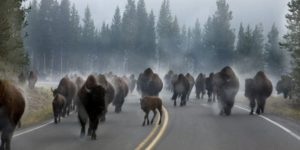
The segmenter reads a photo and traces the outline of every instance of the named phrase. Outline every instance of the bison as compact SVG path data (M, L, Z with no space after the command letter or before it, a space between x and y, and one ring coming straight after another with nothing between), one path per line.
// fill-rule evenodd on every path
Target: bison
M200 99L200 93L201 95L201 99L203 99L206 91L204 90L206 90L206 86L205 81L206 78L204 74L200 73L197 78L196 81L195 85L196 89L196 98L199 99Z
M28 77L28 86L30 89L34 89L36 83L38 79L38 78L35 72L31 71L30 70Z
M164 84L166 85L165 88L167 91L172 91L173 90L172 87L172 77L175 75L173 71L171 69L164 77Z
M134 90L137 83L137 80L136 80L134 75L133 74L129 76L131 77L128 79L130 79L129 86L130 92L131 94Z
M75 97L76 91L76 87L75 83L73 83L67 76L63 78L62 78L59 83L58 87L54 90L52 88L53 95L55 98L57 94L59 94L65 97L66 101L66 104L64 106L62 116L63 114L63 118L65 115L69 115L69 114L71 110L73 101Z
M220 110L220 115L226 114L224 115L229 115L231 114L231 110L233 106L235 101L235 97L239 89L239 81L237 77L231 67L226 66L218 73L214 75L213 82L213 83L216 88L217 99L218 99Z
M149 113L151 110L154 114L153 117L151 121L151 123L152 125L156 116L157 112L156 110L158 110L160 114L159 124L161 124L162 114L163 116L162 107L162 101L159 97L153 96L146 96L140 99L141 110L142 109L145 113L144 120L142 125L144 126L147 120L147 125L149 125Z
M115 92L115 97L113 103L113 104L115 107L115 111L116 113L120 113L122 111L122 107L125 101L125 99L128 94L129 90L128 86L124 80L122 78L115 76L114 78L113 76L112 82Z
M139 89L141 93L142 97L145 96L158 96L163 87L163 83L159 76L155 73L154 74L151 68L147 68L140 76L138 82Z
M110 103L111 104L113 102L115 95L115 91L111 83L107 81L106 77L105 76L100 74L98 77L98 79L99 85L100 85L105 88L106 92L105 97L105 115L103 115L103 118L102 116L101 121L105 121L107 119L105 118L107 111L107 109Z
M192 90L195 84L195 81L193 76L188 73L185 75L186 78L189 82L189 90L186 98L187 100L188 101Z
M216 97L215 99L216 93L216 88L213 83L214 75L214 73L210 73L209 78L208 76L205 80L205 85L207 92L208 97L208 101L209 103L211 102L215 102Z
M18 76L18 80L20 84L25 84L26 80L26 76L23 70Z
M248 98L250 102L250 106L251 110L249 114L252 116L257 102L257 107L256 112L257 114L264 113L264 110L266 99L271 95L273 88L271 81L268 79L264 72L260 71L255 75L256 76L252 79L246 79L245 84L245 96Z
M2 132L1 139L1 144L0 149L3 150L10 150L11 138L12 140L13 133L21 118L24 112L25 108L25 100L23 96L19 90L13 85L9 82L8 81L0 80L0 132Z
M177 80L173 83L173 87L174 87L172 99L174 102L174 106L178 105L176 101L177 97L181 97L180 107L181 106L187 105L186 104L186 102L188 94L190 87L189 81L188 80L183 74L179 74Z
M283 93L284 98L287 99L289 96L289 99L292 99L292 92L294 88L294 83L291 77L287 76L282 76L280 82L279 80L276 86L277 93L279 94Z
M96 140L96 131L98 127L99 122L99 118L101 118L105 113L105 92L106 94L105 88L100 85L97 84L96 76L90 75L78 93L79 100L78 105L78 116L81 127L81 136L82 138L85 134L85 127L88 120L89 120L89 124L88 133L92 140Z
M59 123L61 121L61 117L63 113L64 106L66 102L66 101L65 97L60 94L57 94L54 99L52 103L53 112L54 118L54 123Z

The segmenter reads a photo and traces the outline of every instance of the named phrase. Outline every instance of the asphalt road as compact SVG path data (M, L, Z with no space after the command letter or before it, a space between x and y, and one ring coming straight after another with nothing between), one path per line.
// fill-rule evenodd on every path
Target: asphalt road
M169 99L165 97L164 102L169 115L169 121L165 132L155 147L158 150L299 150L300 146L300 141L273 124L255 115L250 117L247 111L234 107L231 116L226 117L218 115L218 109L216 105L209 105L202 101L198 101L193 99L189 102L186 107L174 107ZM154 126L141 127L144 113L140 110L139 101L137 96L130 96L124 105L122 114L115 114L111 108L107 117L107 122L100 124L97 134L99 139L92 141L88 138L79 138L80 127L75 114L70 117L63 120L61 124L56 125L52 124L28 133L15 137L12 142L12 150L82 150L86 149L91 150L97 149L110 150L133 150L151 131Z

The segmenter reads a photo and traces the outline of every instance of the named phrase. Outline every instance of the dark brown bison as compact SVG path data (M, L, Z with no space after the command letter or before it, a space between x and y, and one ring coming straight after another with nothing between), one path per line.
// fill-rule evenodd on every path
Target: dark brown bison
M35 72L31 71L30 70L28 77L28 85L30 89L34 89L36 83L38 79L37 74Z
M283 93L284 98L287 99L289 96L289 99L292 99L292 92L294 88L294 82L291 77L287 76L282 76L280 82L279 80L276 86L277 93L279 94Z
M115 76L112 80L112 84L114 88L115 92L115 97L113 103L113 104L115 107L115 111L116 113L120 113L122 111L122 107L125 101L125 99L128 94L129 90L128 86L124 80L122 78Z
M21 118L24 112L25 108L25 100L23 96L19 90L13 85L7 81L1 80L0 81L0 132L2 132L1 139L1 144L0 149L3 150L10 150L10 145L13 134L13 133Z
M95 76L91 75L90 75L78 93L79 101L77 105L78 105L78 116L81 127L81 136L82 138L85 134L85 126L89 119L89 123L88 134L90 136L92 140L96 140L96 131L98 127L99 122L99 118L101 118L105 113L105 92L106 94L105 88L100 85L98 85Z
M174 73L171 69L164 77L164 78L165 89L168 91L172 91L173 90L172 87L172 79L175 74Z
M101 121L105 121L106 119L106 115L109 104L111 104L113 102L115 95L115 91L111 83L107 81L106 77L105 76L100 74L98 77L99 86L100 85L106 90L105 99L105 113L101 119Z
M145 124L147 120L147 125L149 125L149 113L151 110L154 114L153 117L151 121L151 123L152 125L156 116L157 112L156 110L158 110L160 114L159 124L161 124L162 114L163 116L162 105L162 101L159 97L153 96L146 96L141 99L140 100L141 109L145 112L144 120L143 123L143 127Z
M195 84L195 80L193 76L188 73L185 75L186 78L189 82L189 90L187 95L187 99L186 97L187 101L188 101L192 90Z
M219 103L220 111L220 115L226 114L224 115L229 115L231 114L231 110L234 105L235 99L235 97L239 89L239 81L233 70L232 71L231 67L226 66L228 67L224 67L219 73L215 74L213 80L213 84L215 85L216 89L217 98Z
M250 103L250 109L251 107L250 115L252 115L254 111L256 104L257 102L257 107L256 112L257 114L264 113L264 110L266 99L271 95L273 88L271 81L268 79L264 72L260 71L255 75L256 76L252 79L246 79L245 84L245 96L249 99Z
M190 88L190 85L188 80L183 74L179 74L177 80L173 83L173 87L174 87L172 99L174 102L174 106L178 105L177 104L176 99L177 101L177 97L180 97L181 99L180 106L182 106L186 105L187 96Z
M61 120L61 119L63 112L64 106L66 102L66 101L65 97L59 94L57 94L54 98L54 99L52 103L53 113L54 117L54 121L55 123L59 123Z
M54 98L58 94L59 94L65 97L66 101L66 104L64 105L63 112L63 116L68 115L69 115L72 108L72 104L74 99L75 99L76 90L76 86L67 76L63 78L62 78L59 83L58 87L54 90L52 90Z
M216 91L215 87L213 83L214 73L210 73L209 78L208 76L205 80L205 85L207 92L208 97L208 101L209 103L211 102L215 102Z
M201 99L203 99L206 92L206 86L205 82L206 78L204 74L200 73L197 78L196 81L195 85L196 89L196 98L199 99L200 99L200 93L201 95Z
M134 90L136 86L137 82L137 80L136 80L134 75L133 74L129 76L131 77L128 79L130 79L129 86L130 92L131 94Z
M163 83L159 76L153 72L151 68L149 68L145 70L141 75L138 82L142 97L147 96L158 96L163 87Z

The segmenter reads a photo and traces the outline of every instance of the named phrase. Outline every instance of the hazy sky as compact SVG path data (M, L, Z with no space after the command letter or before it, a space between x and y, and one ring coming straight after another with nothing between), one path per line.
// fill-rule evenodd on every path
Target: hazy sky
M287 4L289 0L227 0L233 13L234 18L232 22L233 27L237 29L241 21L245 24L253 24L263 23L265 30L269 30L269 29L273 23L277 23L276 24L281 32L285 32L285 19L284 17L287 12ZM206 22L208 16L214 13L216 9L216 0L170 0L172 13L176 14L181 24L185 24L189 26L194 24L195 20L199 18L202 25ZM114 13L116 6L119 6L122 12L124 10L127 0L69 0L76 5L82 17L84 9L87 5L90 7L96 26L100 27L103 21L110 23ZM153 10L158 17L159 10L162 0L145 0L148 11Z

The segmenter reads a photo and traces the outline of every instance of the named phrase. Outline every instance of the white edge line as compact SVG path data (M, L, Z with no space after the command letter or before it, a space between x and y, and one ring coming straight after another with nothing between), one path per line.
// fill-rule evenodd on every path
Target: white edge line
M284 131L286 132L295 138L300 141L300 136L293 132L289 129L278 123L267 117L262 115L258 115L259 117L267 121L280 128ZM236 107L243 110L247 111L251 111L250 110L241 106L235 105L235 107Z
M32 132L39 129L49 125L50 124L54 122L55 121L50 121L42 125L32 128L27 130L14 135L13 136L13 137L17 137L23 135L24 134L28 134L26 133Z

